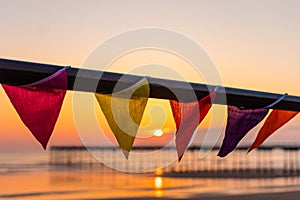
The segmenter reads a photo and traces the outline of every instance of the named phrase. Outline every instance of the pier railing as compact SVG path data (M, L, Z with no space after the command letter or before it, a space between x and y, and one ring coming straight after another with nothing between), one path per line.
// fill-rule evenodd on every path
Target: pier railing
M165 176L181 176L204 177L237 177L246 178L296 176L300 176L300 146L283 146L278 145L274 146L267 146L258 148L258 149L250 154L247 154L248 147L239 147L226 158L220 158L216 156L219 148L215 148L208 156L202 159L199 158L199 151L200 147L192 147L188 149L180 163L176 161L161 169L160 168L168 158L172 152L176 151L175 148L164 148L161 153L159 159L154 160L150 160L146 158L142 160L134 162L130 161L130 167L134 167L137 171L141 171L150 165L162 171ZM92 156L89 151L99 151L104 155L103 159L112 163L112 167L117 169L118 165L122 165L118 152L119 148L107 147L90 147L88 152L85 147L63 147L55 146L51 148L49 161L52 166L59 166L94 169L107 169L107 167L98 160ZM159 147L136 147L131 151L143 153L159 149ZM202 147L201 150L206 149Z

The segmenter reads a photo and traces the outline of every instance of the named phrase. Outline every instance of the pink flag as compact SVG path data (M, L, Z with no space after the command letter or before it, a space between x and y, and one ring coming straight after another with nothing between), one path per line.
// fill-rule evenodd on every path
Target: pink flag
M170 100L170 104L172 109L173 116L175 121L177 130L176 135L176 140L175 138L177 152L179 160L180 161L185 151L189 144L194 132L197 127L205 117L212 106L211 102L214 101L216 94L216 90L209 95L198 101L194 102L182 103L174 100Z
M19 115L24 124L25 124L32 133L35 138L40 142L45 150L51 135L60 112L63 101L66 93L67 87L67 76L65 68L58 71L52 75L46 78L31 84L22 86L11 86L3 84L2 85L11 102Z

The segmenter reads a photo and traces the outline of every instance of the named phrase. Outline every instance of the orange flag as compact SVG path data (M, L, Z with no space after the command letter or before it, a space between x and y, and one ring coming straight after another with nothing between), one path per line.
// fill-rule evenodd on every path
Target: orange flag
M282 126L288 122L298 114L298 112L289 111L277 110L273 110L271 114L268 117L265 123L261 129L260 130L256 138L256 139L250 148L248 152L249 152L258 147L271 135L277 130L282 127Z

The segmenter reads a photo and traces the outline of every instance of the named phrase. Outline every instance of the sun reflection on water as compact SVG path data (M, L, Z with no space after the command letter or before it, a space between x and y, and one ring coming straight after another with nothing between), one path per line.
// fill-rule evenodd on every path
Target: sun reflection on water
M163 191L161 190L156 190L155 193L155 197L162 197L163 195Z
M163 181L162 177L155 177L154 181L155 197L162 197L163 195L163 189L162 191L163 185Z
M155 177L155 181L154 179L155 185L155 189L161 189L163 186L163 181L161 177Z

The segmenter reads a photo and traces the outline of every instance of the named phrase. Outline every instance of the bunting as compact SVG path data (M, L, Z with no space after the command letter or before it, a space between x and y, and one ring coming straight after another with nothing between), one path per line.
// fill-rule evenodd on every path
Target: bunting
M175 140L177 153L179 162L181 160L184 153L187 148L194 133L197 127L202 121L205 117L209 111L211 107L216 95L216 91L213 91L211 94L198 101L185 103L179 102L175 100L170 100L170 103L177 130L176 133L176 138Z
M266 120L265 124L263 126L260 130L254 142L251 147L250 146L249 152L261 145L265 140L269 137L277 130L287 123L292 119L299 113L297 112L288 111L278 110L273 110Z
M225 136L222 145L218 154L219 157L224 157L234 150L237 146L240 141L244 138L246 134L260 122L263 120L268 113L268 109L265 108L261 109L250 109L242 110L234 106L228 106L228 115L227 124L225 132Z
M118 92L111 95L103 94L95 94L97 100L104 115L122 150L124 155L128 160L129 153L131 149L133 144L140 124L142 119L143 115L148 99L150 91L149 84L147 79L143 79L131 87L127 89Z
M28 85L20 86L13 86L2 84L2 86L4 89L19 116L23 122L43 147L45 150L51 136L61 109L62 105L66 92L68 83L67 79L66 68L65 68L58 71L52 75L46 78L34 83Z
M8 96L19 117L39 143L46 149L59 115L65 96L68 85L68 80L66 70L68 68L63 68L46 78L28 85L14 86L3 84L1 85ZM129 88L110 94L94 94L104 115L119 145L127 159L131 150L147 104L150 92L149 82L144 78ZM184 153L190 143L197 126L201 123L208 113L216 96L216 90L200 100L186 103L173 100L169 100L176 127L176 135L175 139L178 161L182 159ZM233 151L244 137L265 118L271 108L289 95L285 94L270 105L259 109L243 109L233 106L228 106L228 115L225 135L218 156L224 157ZM266 120L249 150L249 152L258 147L276 131L296 116L298 112L278 110L273 110Z

